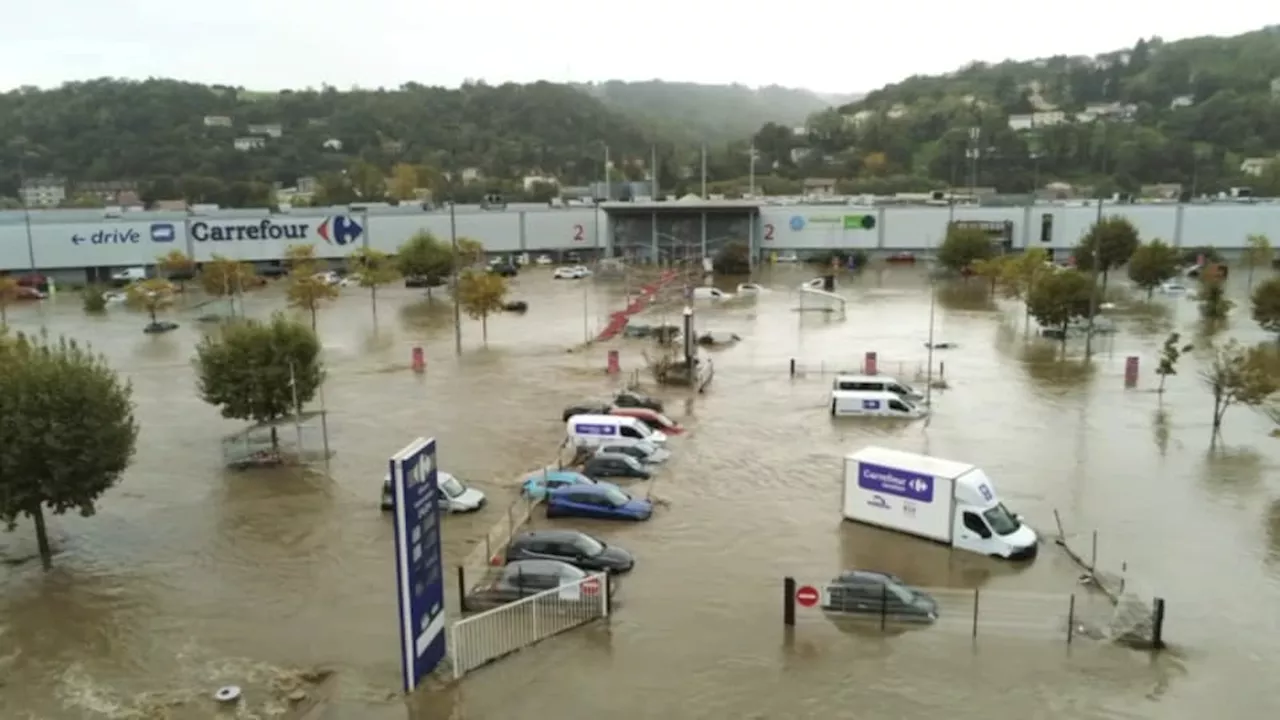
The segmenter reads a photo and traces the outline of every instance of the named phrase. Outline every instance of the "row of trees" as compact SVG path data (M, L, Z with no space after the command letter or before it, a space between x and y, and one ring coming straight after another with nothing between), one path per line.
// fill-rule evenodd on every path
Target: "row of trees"
M116 375L102 357L71 341L8 333L0 302L0 427L6 428L0 447L0 522L12 530L19 517L29 517L34 523L41 560L48 569L53 556L44 513L62 514L72 510L91 516L101 495L116 484L134 456L139 428L135 420L131 386ZM161 276L128 286L128 302L155 317L185 289L186 278L194 278L208 294L230 299L234 310L217 331L204 336L196 350L197 385L201 397L225 417L272 425L314 399L325 377L315 318L323 303L336 297L339 288L328 281L311 246L294 246L286 252L288 305L310 313L309 324L278 314L263 322L234 313L235 298L258 283L250 265L218 256L198 268L190 258L177 251L158 259ZM348 262L360 285L369 289L375 324L377 320L377 289L402 275L442 278L458 269L458 301L471 317L481 320L487 342L487 316L502 310L507 287L503 277L474 267L483 256L483 248L473 241L461 242L459 254L425 232L410 240L396 257L365 248L353 253Z

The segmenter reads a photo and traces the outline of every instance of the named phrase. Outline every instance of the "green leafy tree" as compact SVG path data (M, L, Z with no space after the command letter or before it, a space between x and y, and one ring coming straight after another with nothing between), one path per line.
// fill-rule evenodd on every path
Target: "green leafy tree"
M9 306L17 301L21 290L17 279L11 276L0 276L0 328L4 327L7 323L7 311Z
M315 266L303 263L296 266L288 273L286 293L287 303L290 307L309 313L311 331L317 330L318 312L325 302L335 300L340 294L339 286L330 282L327 274L316 272Z
M0 451L0 520L12 530L18 517L31 517L35 527L40 555L46 570L53 564L45 519L46 508L58 516L72 510L91 517L100 496L117 484L133 457L139 428L133 416L132 388L111 370L102 357L66 338L53 342L20 334L12 337L0 335L0 428L4 428Z
M375 327L377 326L377 289L398 279L399 273L394 259L387 253L371 248L361 248L352 253L349 259L350 268L358 277L359 286L369 289L370 293L372 314Z
M953 272L962 272L967 270L977 261L995 257L995 247L985 232L977 228L953 225L948 229L946 237L938 249L937 256L938 263L943 267Z
M463 237L457 238L457 253L461 267L468 267L481 264L485 261L486 253L483 245L479 240Z
M1096 271L1101 274L1103 290L1106 288L1110 271L1127 263L1139 246L1139 237L1137 229L1127 218L1113 216L1104 218L1092 226L1073 253L1077 268L1085 272L1093 272L1096 258L1097 264Z
M989 283L989 294L994 297L1000 281L1006 276L1009 263L1006 257L997 256L979 259L973 262L970 269L974 275Z
M464 312L473 319L482 321L482 340L487 344L487 317L502 311L508 287L505 279L499 275L475 270L467 270L459 277L457 290L459 303Z
M175 249L158 258L157 266L162 277L177 284L178 292L185 293L185 282L195 276L196 264L193 259L180 250Z
M1268 237L1263 234L1252 234L1247 237L1247 246L1243 256L1244 263L1248 271L1247 278L1247 287L1252 289L1255 270L1259 267L1270 268L1274 257L1274 250Z
M130 284L126 290L126 301L130 306L147 312L153 324L157 322L157 313L161 310L170 306L173 302L174 286L164 278L151 278Z
M1259 284L1253 291L1251 298L1253 319L1265 330L1272 333L1280 333L1280 276L1273 276Z
M1151 242L1142 244L1133 252L1128 264L1128 276L1135 285L1146 292L1147 299L1150 300L1155 289L1168 280L1176 276L1178 271L1179 257L1177 250L1157 238Z
M736 240L728 242L719 250L714 259L714 269L716 273L727 275L744 275L750 273L750 249L746 242Z
M407 278L420 278L426 281L429 298L432 287L441 283L453 272L454 260L451 248L428 231L419 231L401 246L396 253L397 268L400 274Z
M1174 332L1167 337L1162 346L1161 353L1156 372L1160 379L1157 393L1163 393L1167 376L1176 374L1176 366L1182 355L1193 350L1192 344L1182 344L1180 335Z
M1212 430L1215 435L1220 431L1223 417L1228 409L1236 404L1256 408L1263 407L1280 389L1280 361L1275 348L1262 346L1252 347L1243 346L1233 339L1212 348L1213 353L1211 362L1201 373L1202 380L1211 393L1214 401Z
M86 313L93 314L99 314L105 312L107 305L106 290L100 285L88 285L82 291L82 304Z
M1061 333L1061 341L1065 344L1067 328L1072 319L1079 317L1088 317L1090 312L1092 286L1089 279L1076 270L1061 270L1047 274L1042 278L1032 290L1027 299L1029 313L1044 327L1060 329Z
M1211 323L1217 323L1225 319L1235 304L1226 297L1225 284L1222 273L1218 266L1214 265L1205 267L1200 274L1200 291L1198 295L1198 302L1200 313L1203 319Z
M200 396L206 402L219 408L223 417L269 424L293 414L298 405L307 403L315 396L325 376L320 357L321 345L315 332L305 325L277 314L266 322L244 318L224 325L219 332L206 336L197 347L195 362ZM272 431L273 448L278 449L278 437Z
M245 289L252 286L255 275L252 265L218 255L213 255L211 259L201 266L198 278L201 288L208 296L228 299L230 314L235 315L235 299L243 295Z

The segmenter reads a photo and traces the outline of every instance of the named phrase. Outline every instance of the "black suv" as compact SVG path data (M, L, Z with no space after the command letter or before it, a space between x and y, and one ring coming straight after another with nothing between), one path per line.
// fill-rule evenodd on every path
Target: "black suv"
M634 557L623 548L609 545L587 534L573 530L541 530L522 533L509 543L506 555L507 563L522 560L557 560L588 571L604 571L619 573L630 571L634 565Z
M883 615L898 621L932 622L938 618L938 605L934 598L905 584L900 578L881 572L853 570L845 572L832 580L827 589L827 597L821 609L830 613L859 614L878 616Z
M653 410L660 413L664 411L664 406L662 402L644 394L632 391L622 391L617 394L614 399L614 403L617 407L628 408L641 408Z

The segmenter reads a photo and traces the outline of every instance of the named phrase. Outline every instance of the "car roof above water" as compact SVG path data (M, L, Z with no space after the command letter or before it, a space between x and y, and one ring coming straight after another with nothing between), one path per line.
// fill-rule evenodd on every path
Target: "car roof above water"
M592 537L578 530L566 529L548 529L546 530L536 530L523 532L518 535L512 540L512 544L521 544L527 542L542 540L547 541L566 541L571 542L583 537Z
M554 574L564 577L586 577L586 572L567 563L556 560L531 559L533 560L519 560L508 563L504 568L504 577L514 577L523 572L534 574Z

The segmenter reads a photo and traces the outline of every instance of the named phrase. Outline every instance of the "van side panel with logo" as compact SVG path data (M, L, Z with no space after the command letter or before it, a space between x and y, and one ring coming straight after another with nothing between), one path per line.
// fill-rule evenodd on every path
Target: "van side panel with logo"
M846 518L931 539L950 544L953 512L951 478L939 477L913 469L856 460L846 460L844 484L844 514Z

